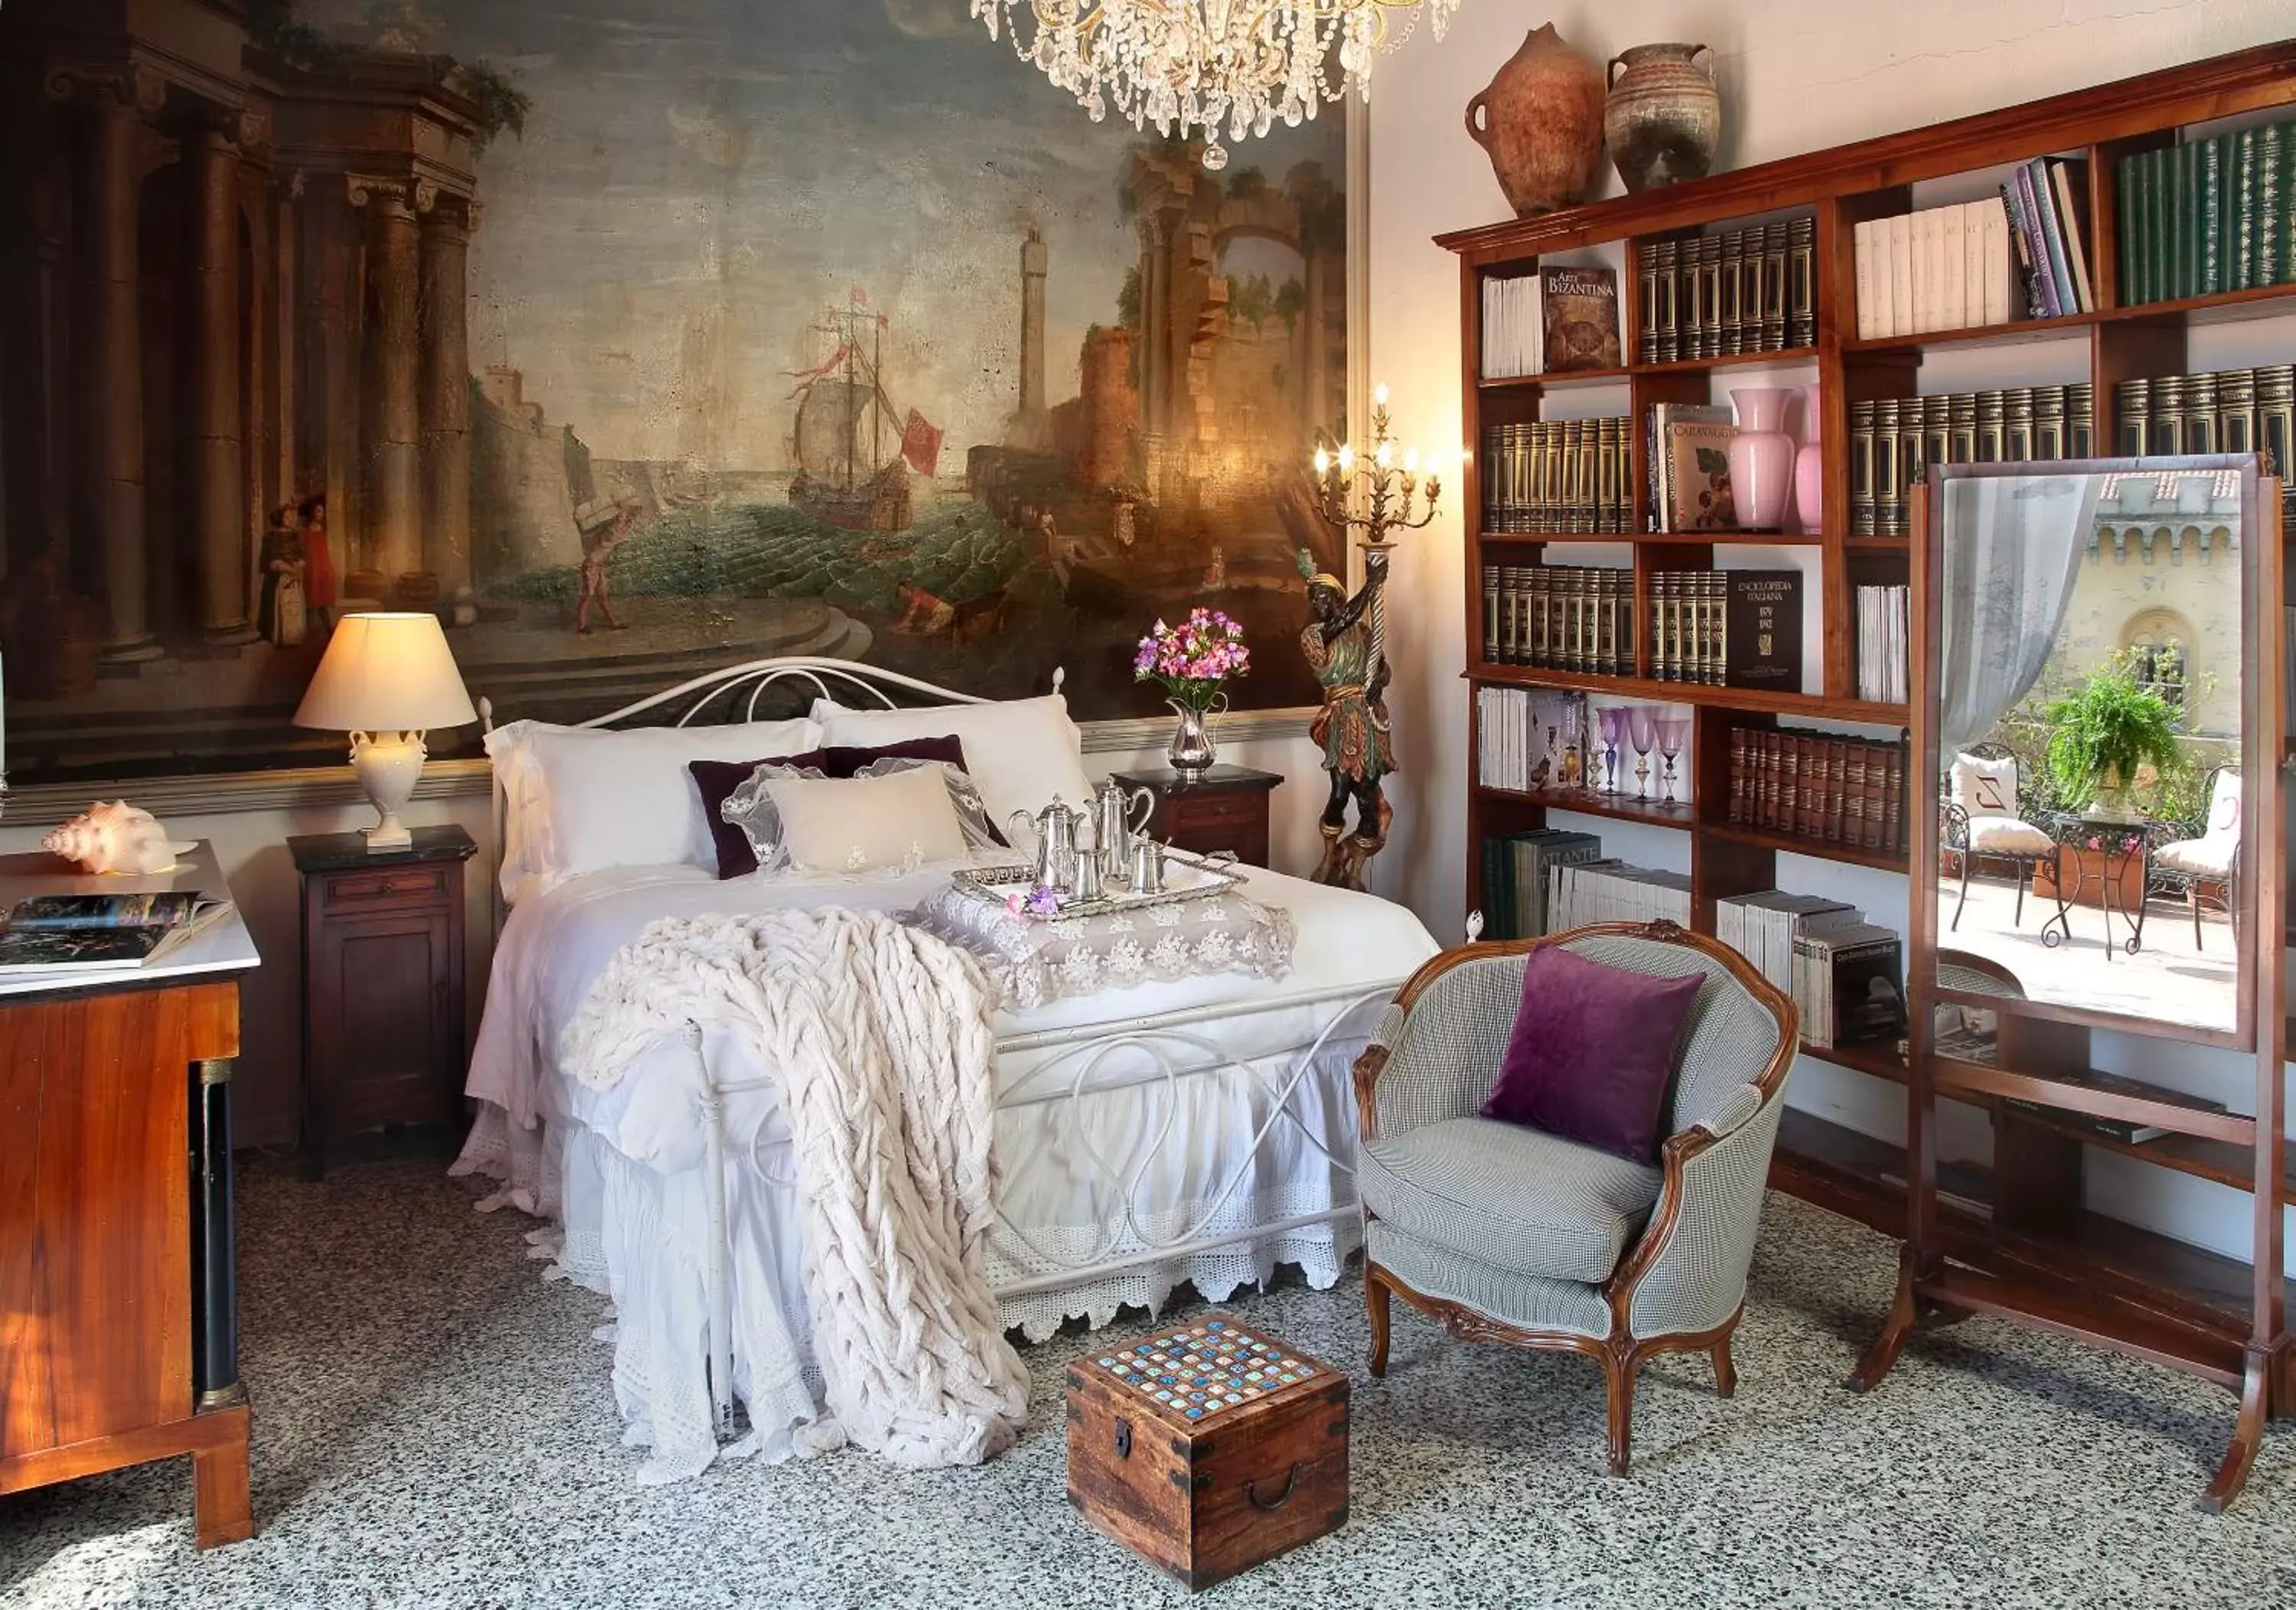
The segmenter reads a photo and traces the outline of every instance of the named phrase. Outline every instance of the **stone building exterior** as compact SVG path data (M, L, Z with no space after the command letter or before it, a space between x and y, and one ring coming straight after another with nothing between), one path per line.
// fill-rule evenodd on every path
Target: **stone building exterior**
M2240 727L2242 617L2239 478L2234 473L2108 476L2079 564L2052 672L2069 681L2079 681L2115 651L2177 647L2182 658L2188 729L2201 738L2237 738Z

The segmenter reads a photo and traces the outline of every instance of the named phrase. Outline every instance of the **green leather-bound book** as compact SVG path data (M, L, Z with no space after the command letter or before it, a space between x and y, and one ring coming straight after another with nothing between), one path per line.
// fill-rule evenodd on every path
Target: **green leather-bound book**
M2121 158L2121 170L2128 176L2128 255L2121 258L2121 301L2133 307L2152 299L2152 151Z
M2202 156L2206 142L2187 140L2177 148L2177 213L2179 230L2171 298L2185 298L2199 294L2202 277L2202 235L2204 215L2205 169Z
M2119 306L2133 306L2140 300L2134 267L2138 234L2136 194L2136 158L2131 157L2121 159L2116 166L2114 176L2117 234L2116 253L2118 283L2113 291Z
M2225 241L2226 211L2224 201L2226 135L2218 135L2198 143L2194 161L2197 168L2194 202L2194 278L2192 294L2216 295L2226 290Z
M2267 285L2296 282L2296 121L2268 125L2259 131L2258 285Z
M2227 183L2228 290L2246 290L2256 284L2257 129L2243 129L2231 136Z
M2174 235L2172 200L2176 148L2171 144L2151 153L2148 164L2150 202L2148 207L2147 302L2159 302L2169 294L2169 269Z

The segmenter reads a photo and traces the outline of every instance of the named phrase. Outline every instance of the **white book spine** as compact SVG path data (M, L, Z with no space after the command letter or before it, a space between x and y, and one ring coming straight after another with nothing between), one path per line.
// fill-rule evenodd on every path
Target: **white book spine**
M1956 331L1976 322L1968 317L1964 208L1958 205L1938 209L1943 286L1940 312L1940 328Z
M1892 333L1901 335L1918 333L1915 312L1912 225L1908 216L1900 214L1889 218L1893 298Z
M1899 330L1896 323L1896 262L1890 237L1890 221L1885 218L1873 221L1870 227L1873 261L1874 322L1876 337L1884 338L1910 332Z
M1855 257L1856 327L1859 339L1871 339L1880 334L1874 300L1874 220L1858 222L1853 228L1853 247Z
M1961 216L1963 310L1966 325L1974 327L1989 323L1986 311L1984 236L1984 201L1967 203L1957 209Z
M1989 325L2005 324L2013 317L2012 290L2014 281L2005 203L1997 196L1980 204L1983 213L1986 323Z

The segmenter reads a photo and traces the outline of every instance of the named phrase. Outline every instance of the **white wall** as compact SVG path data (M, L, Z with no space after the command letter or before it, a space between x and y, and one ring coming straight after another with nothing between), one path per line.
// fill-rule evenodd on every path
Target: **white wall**
M1863 0L1768 0L1758 6L1696 0L1527 6L1494 0L1466 0L1440 45L1422 32L1377 68L1371 112L1370 355L1373 378L1390 385L1398 437L1413 443L1463 445L1457 261L1431 242L1436 233L1500 221L1509 214L1483 152L1463 131L1463 110L1535 27L1551 20L1567 41L1601 61L1637 42L1691 39L1714 46L1725 110L1725 146L1718 168L1736 168L2087 86L2269 41L2296 31L2287 0L2191 0L2179 5L2070 0L2056 5L1950 0L1912 5ZM1464 901L1464 760L1467 739L1462 517L1472 498L1464 477L1444 518L1395 556L1390 614L1399 782L1393 841L1374 872L1377 889L1411 904L1439 936L1457 934ZM2178 1176L2099 1170L2090 1195L2096 1205L2228 1250L2244 1246L2246 1197ZM1884 1090L1852 1088L1858 1077L1803 1062L1793 1075L1792 1099L1878 1133L1903 1107ZM2194 362L2284 361L2296 320L2239 326L2244 345L2264 331L2274 356L2226 357L2195 341ZM2240 1091L2235 1058L2187 1057L2196 1074ZM2100 1064L2158 1060L2160 1050L2099 1046ZM1877 920L1902 920L1902 892Z

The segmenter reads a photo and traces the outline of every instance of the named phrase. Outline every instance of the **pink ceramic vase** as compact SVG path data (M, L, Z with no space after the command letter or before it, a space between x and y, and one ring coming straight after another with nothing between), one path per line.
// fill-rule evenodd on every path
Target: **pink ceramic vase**
M1805 389L1805 441L1795 461L1795 503L1799 523L1805 533L1816 534L1823 531L1824 462L1821 444L1822 404L1819 388L1815 383Z
M1783 427L1791 389L1780 388L1746 388L1731 391L1737 429L1728 451L1734 499L1741 530L1774 531L1780 529L1794 472L1794 445Z

